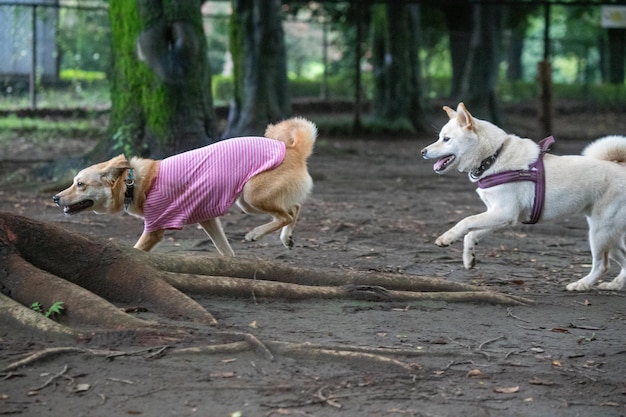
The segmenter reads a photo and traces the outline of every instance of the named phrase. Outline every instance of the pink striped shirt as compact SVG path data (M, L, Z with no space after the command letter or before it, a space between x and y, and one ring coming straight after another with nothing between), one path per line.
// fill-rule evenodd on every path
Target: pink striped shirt
M197 223L221 216L228 211L242 191L244 186L253 176L276 167L283 161L285 154L285 144L281 141L258 137L240 137L221 141L214 144L169 157L160 161L158 174L151 188L148 192L144 205L144 231L149 232L164 229L181 229L184 225Z

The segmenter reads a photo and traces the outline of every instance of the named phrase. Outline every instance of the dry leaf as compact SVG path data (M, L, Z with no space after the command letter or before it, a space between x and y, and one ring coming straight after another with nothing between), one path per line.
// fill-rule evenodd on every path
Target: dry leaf
M531 384L535 385L539 385L550 386L555 384L551 381L546 380L541 378L536 377L532 377L528 382Z
M561 362L557 360L553 360L555 361L552 361L552 365L556 367L558 367L562 366Z
M77 393L84 392L88 391L91 387L90 384L85 383L81 383L76 385L71 388L71 392Z
M256 329L257 327L257 323L255 319L254 321L252 321L249 325L249 327Z
M467 372L466 377L470 378L471 377L482 377L483 375L483 373L478 369L473 369Z
M568 329L564 328L556 327L551 329L552 332L565 333L570 333Z
M492 390L496 393L515 393L519 391L519 386L515 386L513 387L508 387L494 388L494 390Z
M231 371L224 371L222 372L214 372L210 373L210 377L217 378L231 378L236 376L236 373Z

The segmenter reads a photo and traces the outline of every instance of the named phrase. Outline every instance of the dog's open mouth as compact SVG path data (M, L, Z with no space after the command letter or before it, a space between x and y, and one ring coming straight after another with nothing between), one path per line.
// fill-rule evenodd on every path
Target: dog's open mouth
M452 155L447 155L437 160L437 161L433 166L434 171L437 173L442 173L446 171L450 166L451 163L456 159L456 155L450 154Z
M60 206L62 207L65 214L75 214L89 208L90 207L94 205L94 201L92 200L83 200L83 201L73 204L64 206Z

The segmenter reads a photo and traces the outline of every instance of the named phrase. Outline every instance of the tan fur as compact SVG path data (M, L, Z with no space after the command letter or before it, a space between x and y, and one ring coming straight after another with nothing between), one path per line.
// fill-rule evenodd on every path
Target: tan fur
M284 159L278 167L258 174L248 181L237 201L237 205L247 214L269 214L274 218L271 222L257 227L246 235L246 241L255 241L272 232L282 228L280 237L283 244L290 249L293 245L292 234L302 205L312 190L313 183L307 168L307 158L311 155L317 135L317 129L313 123L303 118L292 118L277 124L268 126L265 137L286 142L286 151ZM140 218L144 217L143 207L147 192L158 174L159 161L134 157L129 162L123 154L109 160L86 168L76 175L72 185L67 189L54 196L53 200L69 214L87 209L100 213L115 213L124 210L124 197L130 168L133 168L134 192L133 201L126 211ZM235 256L223 231L219 218L204 221L200 223L222 256ZM148 251L163 239L164 230L153 232L144 232L135 245L137 249ZM87 201L93 201L93 206L80 206Z

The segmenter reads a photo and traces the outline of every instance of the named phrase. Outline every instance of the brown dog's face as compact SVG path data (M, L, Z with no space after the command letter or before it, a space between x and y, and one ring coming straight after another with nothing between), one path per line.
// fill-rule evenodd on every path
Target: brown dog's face
M112 213L120 210L122 203L120 200L118 189L123 186L124 180L120 181L120 177L124 170L130 167L124 155L120 155L111 160L85 168L76 175L71 186L53 197L54 202L63 209L65 214L75 214L87 209L90 209L98 213Z

